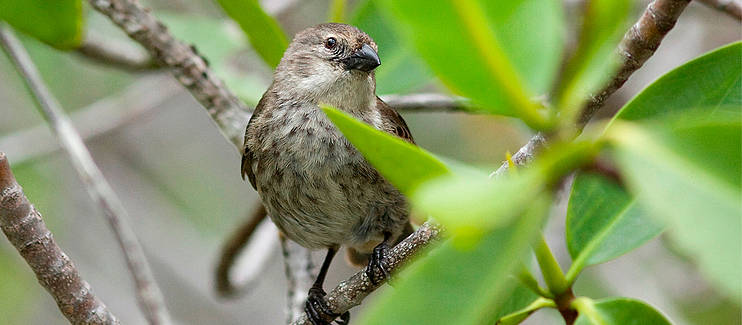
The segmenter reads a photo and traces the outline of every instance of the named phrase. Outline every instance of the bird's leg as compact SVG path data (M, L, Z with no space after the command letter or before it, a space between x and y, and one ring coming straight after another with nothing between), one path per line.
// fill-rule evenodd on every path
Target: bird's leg
M366 268L365 272L372 284L376 285L385 279L389 278L390 274L387 269L386 262L386 256L390 248L391 233L385 231L384 236L384 240L374 248L370 258L368 266Z
M333 312L329 308L325 299L326 292L323 289L323 284L328 270L332 260L338 249L338 247L330 247L324 260L317 278L309 291L306 303L304 308L310 322L314 325L326 325L339 316L341 318L336 322L339 324L348 324L350 315L347 311L341 315Z

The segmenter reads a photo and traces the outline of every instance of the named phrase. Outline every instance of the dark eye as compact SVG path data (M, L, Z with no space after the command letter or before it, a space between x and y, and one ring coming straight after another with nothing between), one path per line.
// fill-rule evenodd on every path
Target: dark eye
M325 40L325 46L327 49L331 49L335 47L337 42L337 41L334 37L330 37Z

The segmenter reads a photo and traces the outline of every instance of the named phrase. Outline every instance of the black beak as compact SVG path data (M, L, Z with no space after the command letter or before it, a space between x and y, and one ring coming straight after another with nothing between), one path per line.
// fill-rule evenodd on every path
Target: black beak
M347 70L359 70L363 71L368 72L374 69L379 66L381 62L376 51L367 44L363 44L363 46L349 57L343 60L344 65Z

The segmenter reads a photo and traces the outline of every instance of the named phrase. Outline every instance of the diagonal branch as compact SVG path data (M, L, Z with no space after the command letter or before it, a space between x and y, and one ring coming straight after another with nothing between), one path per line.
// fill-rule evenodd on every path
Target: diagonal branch
M154 279L141 247L134 233L128 224L128 216L122 204L111 187L105 179L69 119L45 85L32 61L22 45L9 29L0 25L0 42L23 77L28 87L33 94L42 114L47 120L59 140L61 145L69 155L71 161L92 199L99 204L111 227L122 250L137 289L138 302L150 324L171 324L170 318L163 301L162 295Z
M76 51L82 56L93 61L106 65L113 66L133 72L151 70L158 68L160 66L153 60L140 48L136 48L134 45L101 35L92 31L89 31L83 43Z
M72 324L97 324L116 325L120 322L108 309L105 304L94 295L90 286L86 281L82 279L77 269L70 259L57 244L49 230L44 223L41 215L31 204L20 186L16 181L4 153L0 152L0 227L8 239L18 251L34 272L39 282L55 300L60 310Z
M738 21L742 21L742 1L738 0L700 0L700 2L710 7L721 11L736 19Z

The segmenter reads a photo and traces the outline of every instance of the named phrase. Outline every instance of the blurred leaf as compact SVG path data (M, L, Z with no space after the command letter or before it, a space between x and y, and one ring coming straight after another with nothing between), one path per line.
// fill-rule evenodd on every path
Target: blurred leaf
M620 110L611 122L618 120L637 120L658 117L665 114L674 114L688 109L707 108L710 113L721 108L731 108L738 111L742 105L742 92L738 91L742 88L742 42L737 42L710 52L683 65L664 75L647 87Z
M0 0L0 20L6 21L15 28L59 49L70 49L79 46L82 41L83 24L82 11L82 4L80 0L56 0L52 1L40 0Z
M566 123L573 123L574 114L581 108L581 104L587 99L589 94L599 90L611 77L612 73L618 66L618 62L615 50L626 28L628 15L632 2L628 0L590 0L585 3L585 10L579 42L574 54L569 60L564 70L562 81L558 83L557 97L559 110L566 113Z
M28 316L33 305L30 300L37 290L29 287L36 284L28 267L24 267L15 262L16 258L10 254L18 254L7 242L2 235L4 243L0 244L0 252L0 287L0 297L4 297L0 306L0 324L24 324L29 321Z
M619 166L630 188L647 211L662 219L672 230L669 234L680 246L694 257L700 268L721 291L740 299L742 283L739 272L742 267L742 181L742 159L739 154L742 143L742 115L737 108L736 112L716 113L713 117L691 118L684 116L675 120L666 118L659 122L640 126L625 122L613 124L608 134L616 146L615 152Z
M491 319L504 301L509 288L515 285L516 280L508 275L527 250L528 244L539 228L542 218L548 210L551 200L547 193L532 198L532 204L522 210L523 214L510 225L485 233L476 245L463 250L453 243L456 239L445 242L430 251L428 255L413 263L399 275L398 282L393 290L386 290L381 293L376 303L369 306L361 317L360 324L479 324Z
M553 308L557 306L552 300L542 297L538 297L529 304L522 308L516 311L497 320L496 325L512 325L519 324L525 320L529 316L534 312L542 308L549 307Z
M378 94L395 94L408 92L422 86L432 80L433 76L411 47L404 44L399 30L394 28L393 21L380 9L377 1L365 0L355 9L350 22L371 36L378 46L380 56L382 60L382 65L375 69L375 74Z
M626 298L610 298L598 300L593 302L586 298L577 298L582 304L577 303L580 314L575 323L577 325L609 325L648 324L656 325L671 324L662 314L651 306L643 302L637 300Z
M446 165L426 151L397 137L376 129L334 108L324 107L324 111L330 119L344 135L385 178L405 194L409 194L421 183L436 177L451 173Z
M500 225L508 223L511 218L516 216L520 207L529 205L532 199L548 188L548 184L562 176L592 157L597 147L594 143L584 142L566 144L556 144L541 156L538 161L531 166L507 177L492 180L484 173L471 173L438 178L423 185L410 197L417 207L436 218L452 233L466 233L472 236L476 236Z
M263 11L258 0L216 0L228 15L237 22L248 37L251 45L267 64L273 68L277 66L285 51L288 46L288 41L284 32L276 20Z
M503 299L503 303L497 308L496 313L493 318L494 319L491 323L497 321L502 317L526 308L539 298L539 296L529 289L518 282L512 288L508 297Z
M648 218L638 206L635 199L618 184L600 175L588 173L579 173L575 178L567 211L566 228L566 241L573 263L567 275L568 282L572 283L584 267L605 262L632 250L659 234L664 229L655 220Z
M328 21L330 22L345 23L345 14L346 0L332 0L330 4Z
M481 1L470 0L458 1L396 1L388 0L384 2L405 25L396 27L404 30L415 45L420 54L446 85L457 93L473 99L482 107L491 112L519 117L529 124L538 128L545 127L547 123L539 110L539 106L531 101L533 95L547 92L553 80L561 57L563 25L561 3L553 0Z

